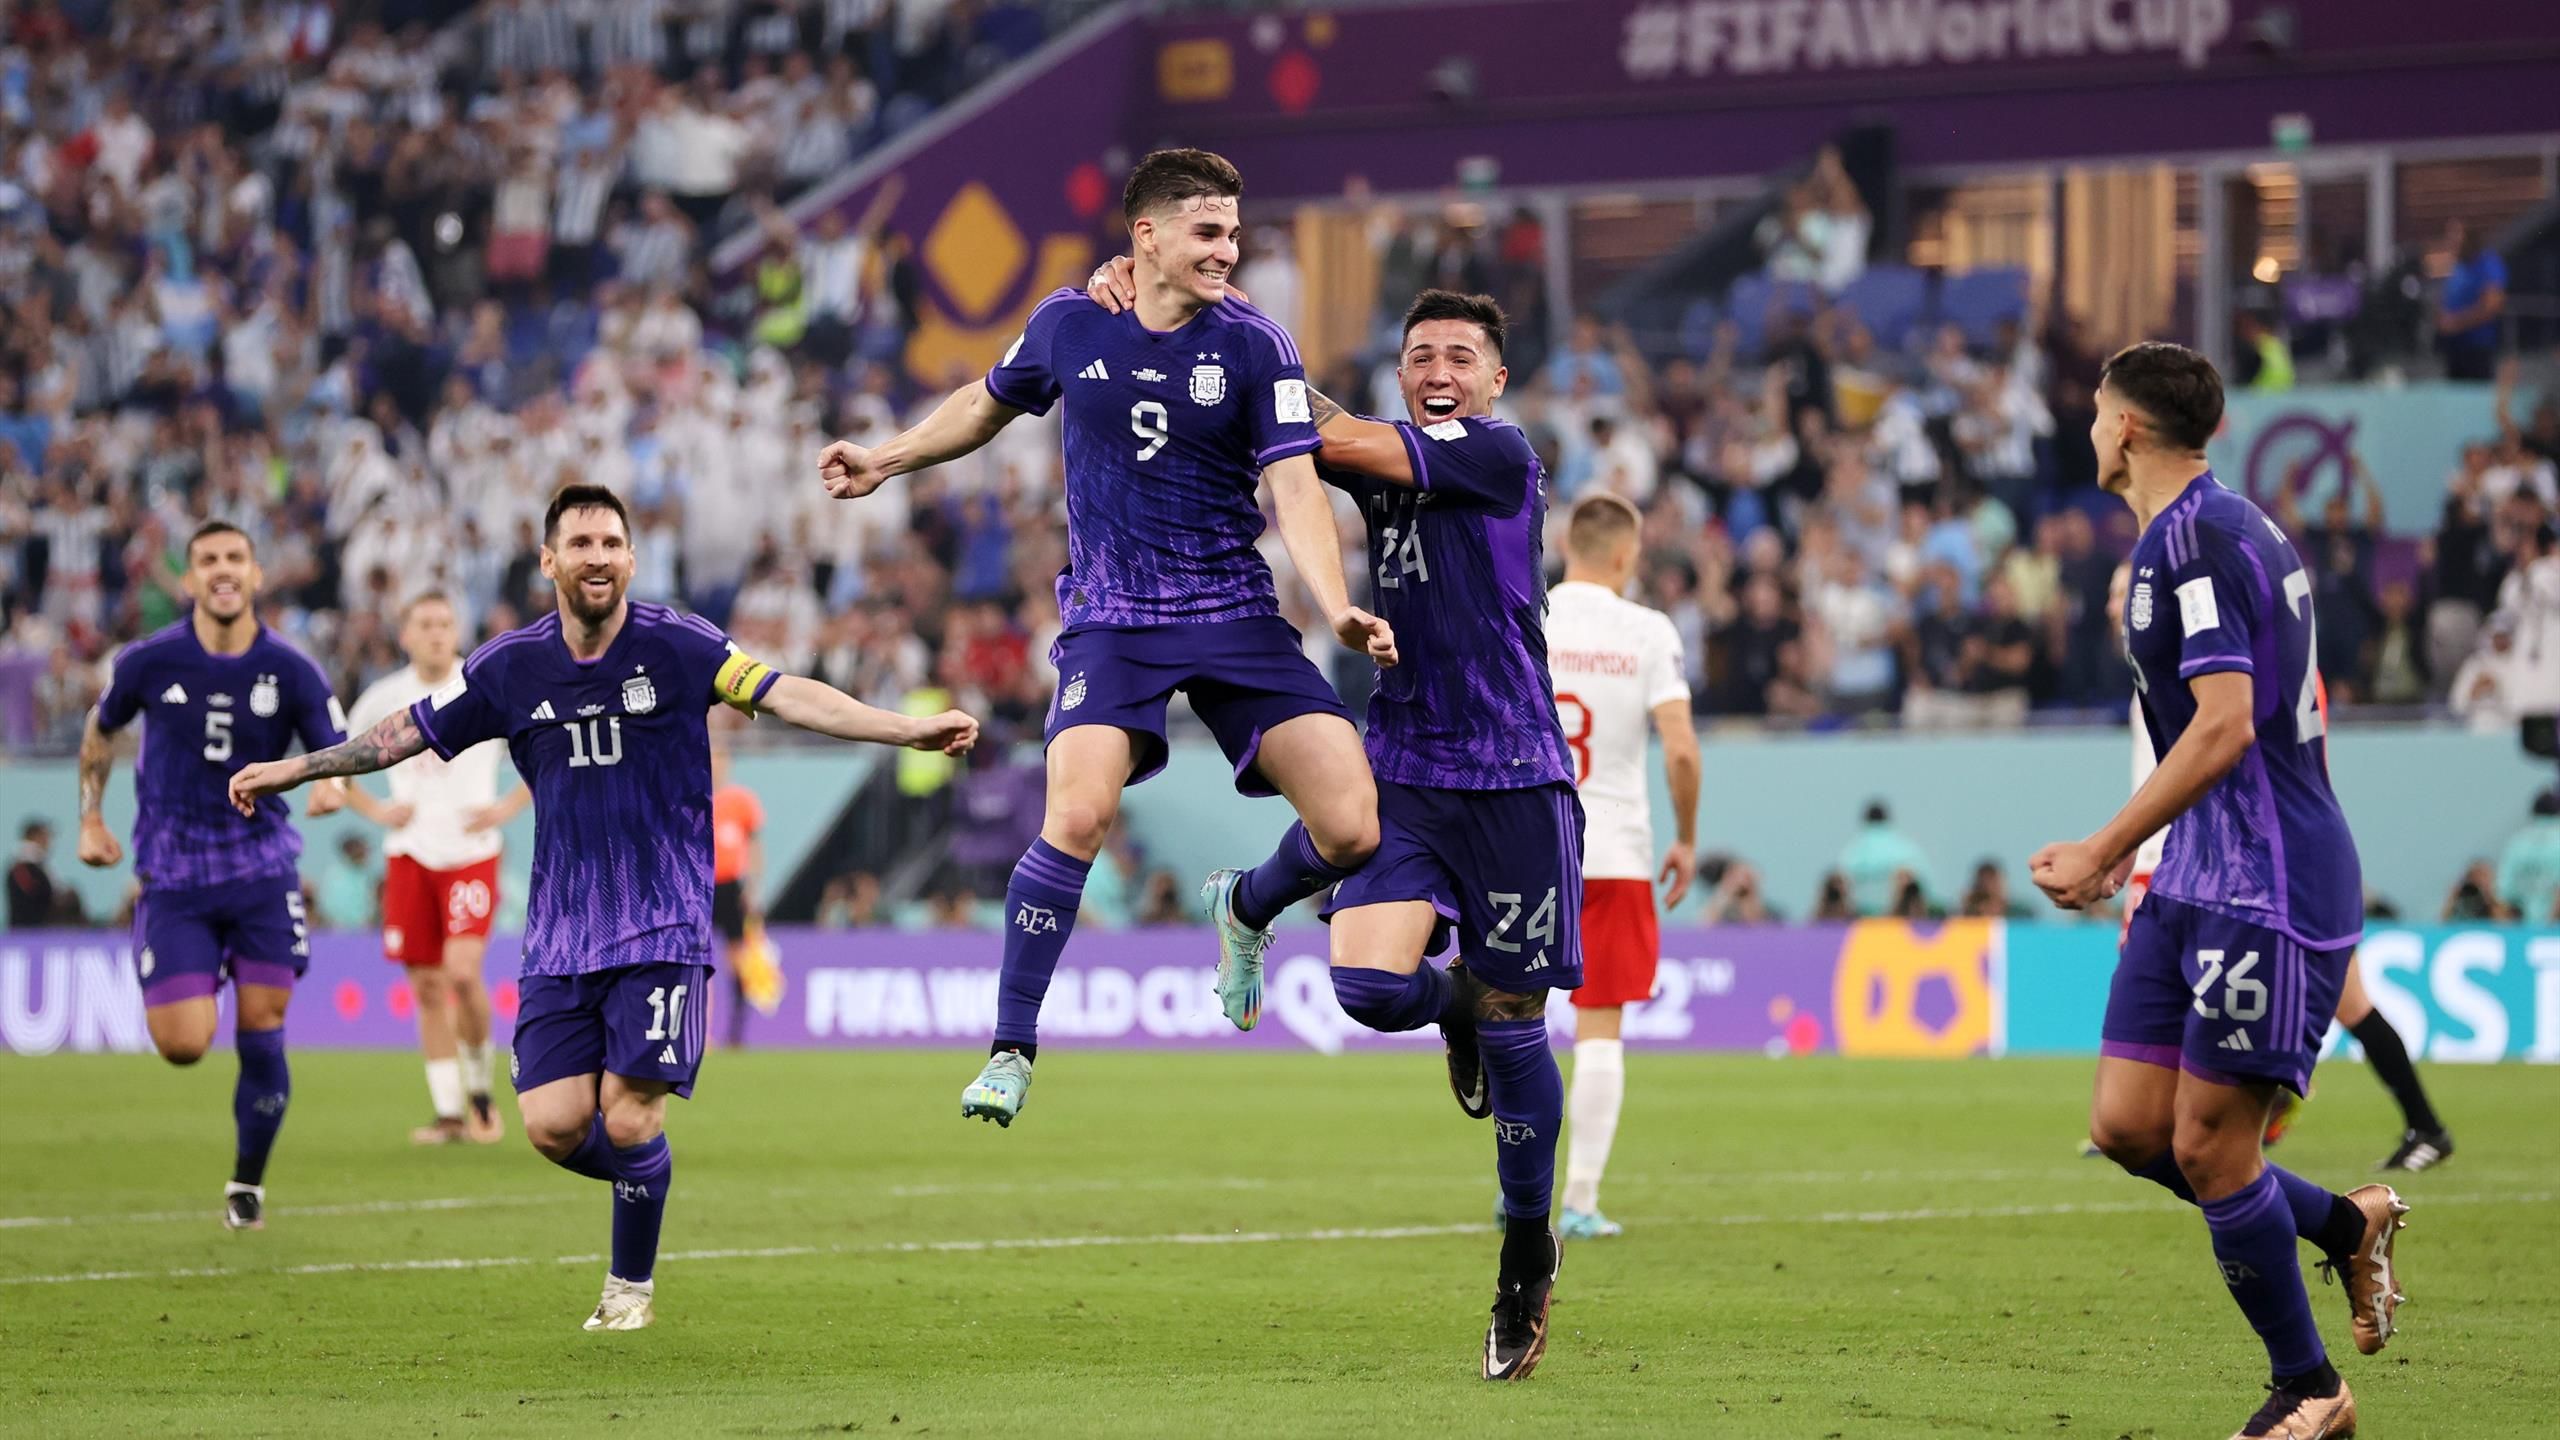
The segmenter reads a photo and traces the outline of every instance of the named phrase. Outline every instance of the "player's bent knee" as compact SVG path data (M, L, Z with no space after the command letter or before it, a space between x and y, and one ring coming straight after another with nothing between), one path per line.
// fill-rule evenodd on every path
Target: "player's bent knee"
M1059 797L1050 804L1042 833L1057 847L1081 856L1098 854L1116 817L1117 805L1081 797Z
M2154 1124L2120 1121L2102 1114L2091 1117L2090 1139L2108 1160L2129 1171L2139 1171L2172 1149L2172 1134L2168 1127Z
M655 1106L628 1106L614 1108L605 1115L606 1139L618 1150L645 1144L654 1139L663 1131L663 1115Z
M181 1038L155 1039L155 1047L162 1058L171 1065L181 1067L191 1066L199 1062L210 1048L210 1037L185 1037Z

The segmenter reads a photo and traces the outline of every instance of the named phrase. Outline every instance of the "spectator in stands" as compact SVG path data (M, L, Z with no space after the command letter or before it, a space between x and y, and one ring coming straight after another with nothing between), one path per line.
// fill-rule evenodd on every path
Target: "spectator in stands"
M2494 378L2509 277L2502 256L2488 249L2464 221L2449 221L2444 242L2453 262L2439 295L2434 328L2449 379L2485 382Z
M48 864L53 831L45 820L31 818L22 825L20 845L8 871L7 926L13 930L37 929L55 925L80 923L78 896L54 878Z
M2455 715L2466 720L2471 730L2482 733L2512 733L2524 713L2519 695L2518 660L2515 649L2516 628L2513 616L2496 615L2484 625L2479 646L2456 670L2446 700Z
M2540 461L2547 476L2551 467L2560 466L2560 393L2546 391L2533 407L2529 422L2520 425L2514 417L2514 393L2521 368L2517 356L2510 355L2500 363L2494 410L2503 436L2518 449Z
M2512 916L2540 925L2560 918L2560 792L2547 789L2536 794L2531 804L2531 818L2507 843L2500 854L2495 877L2495 894Z
M1824 275L1829 217L1824 205L1825 194L1811 178L1789 185L1782 193L1778 208L1760 222L1753 235L1767 276L1780 284L1816 285Z
M1699 893L1704 897L1699 916L1700 923L1710 925L1757 925L1781 923L1782 917L1767 904L1758 869L1740 858L1719 853L1706 856L1699 864Z
M1851 897L1850 882L1839 870L1833 870L1823 875L1809 919L1816 923L1832 923L1853 921L1861 917Z
M1862 553L1833 539L1825 539L1826 555L1816 559L1809 543L1807 565L1820 564L1822 571L1807 587L1806 611L1817 622L1825 666L1822 686L1828 712L1853 715L1890 706L1898 679L1893 641L1903 622L1896 594L1875 576Z
M2378 705L2413 707L2426 703L2431 691L2427 641L2416 610L2414 590L2405 580L2383 585L2378 598L2376 634L2369 638L2356 672L2366 678L2365 700Z
M2291 348L2259 311L2244 309L2234 317L2235 363L2233 377L2234 388L2263 393L2280 393L2292 390L2296 380Z
M820 928L835 930L880 928L885 919L882 909L882 889L878 876L866 870L849 871L829 881L822 893L816 914L816 923Z
M1819 261L1815 282L1826 296L1838 296L1864 272L1873 229L1871 213L1846 170L1838 147L1825 145L1818 154L1811 181L1819 193L1820 214Z
M1911 879L1926 895L1929 870L1928 860L1918 845L1892 824L1888 805L1881 799L1869 802L1864 811L1861 828L1841 852L1836 871L1846 879L1851 904L1858 915L1869 916L1888 914L1897 898L1897 886L1903 878Z
M1544 375L1547 392L1554 396L1570 396L1580 393L1603 399L1614 399L1625 394L1628 384L1618 348L1604 343L1604 329L1596 316L1586 313L1576 316L1566 346L1549 359ZM1624 332L1621 326L1617 337L1623 342Z
M318 928L330 930L361 930L371 928L377 921L380 881L367 841L360 833L347 833L321 865L319 874L311 883Z
M2517 918L2515 912L2500 900L2495 869L2487 860L2474 860L2465 870L2447 896L2441 917L2446 923L2509 921Z
M1977 864L1959 913L1966 918L2019 919L2030 917L2031 909L2011 896L2005 871L1996 859L1985 858Z

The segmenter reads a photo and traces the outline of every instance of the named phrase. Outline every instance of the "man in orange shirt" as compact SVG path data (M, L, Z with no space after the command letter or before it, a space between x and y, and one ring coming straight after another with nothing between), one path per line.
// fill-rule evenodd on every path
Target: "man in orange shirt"
M734 1048L742 1044L748 998L738 954L752 924L757 924L752 887L762 864L758 837L765 821L762 805L752 790L731 780L731 759L726 745L717 745L712 753L714 866L713 920L723 948L721 968L728 974L732 1005L727 1022L726 1043Z

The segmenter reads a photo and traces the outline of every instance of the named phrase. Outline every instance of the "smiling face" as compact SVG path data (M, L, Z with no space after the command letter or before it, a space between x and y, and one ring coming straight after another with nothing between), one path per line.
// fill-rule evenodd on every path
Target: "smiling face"
M1223 300L1227 292L1227 281L1239 259L1240 203L1236 196L1196 195L1169 202L1155 211L1139 215L1132 223L1132 242L1137 259L1202 307Z
M618 611L633 575L635 562L629 535L619 514L600 505L570 509L561 515L555 532L540 551L541 572L555 583L562 608L569 616L590 627L603 624Z
M248 536L237 532L219 532L194 539L187 549L188 564L183 583L186 592L204 612L219 623L229 624L249 612L263 577Z
M1409 329L1397 373L1410 416L1417 423L1432 424L1458 416L1490 416L1493 400L1504 392L1508 373L1481 324L1458 319L1434 319L1418 322Z

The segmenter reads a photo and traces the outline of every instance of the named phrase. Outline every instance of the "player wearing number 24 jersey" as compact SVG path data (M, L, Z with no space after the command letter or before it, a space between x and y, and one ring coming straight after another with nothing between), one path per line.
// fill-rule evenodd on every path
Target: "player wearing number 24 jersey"
M706 712L715 702L837 737L961 753L975 743L976 721L956 711L918 719L881 712L816 681L779 674L740 651L704 619L625 599L634 566L626 508L609 488L571 484L556 494L546 515L541 565L559 593L556 613L481 646L453 681L346 744L288 762L251 766L231 779L238 808L318 776L370 773L430 749L444 761L488 740L504 740L534 796L536 835L513 1072L527 1135L547 1159L614 1187L612 1265L588 1330L637 1330L652 1319L653 1267L673 1160L662 1129L667 1095L690 1096L702 1055L712 951L712 777Z
M2406 1207L2386 1185L2340 1195L2266 1162L2261 1139L2279 1086L2303 1095L2361 931L2361 876L2354 843L2328 782L2311 581L2287 536L2253 503L2219 483L2202 454L2223 410L2221 379L2205 359L2174 345L2142 344L2118 353L2105 365L2092 432L2102 487L2125 498L2144 528L2133 552L2122 636L2159 764L2125 807L2088 840L2047 845L2031 861L2037 885L2060 906L2080 909L2121 889L2143 840L2168 825L2164 854L2127 932L2107 1002L2091 1137L2111 1160L2203 1209L2219 1273L2269 1355L2269 1394L2239 1436L2353 1434L2356 1408L2312 1318L2296 1250L2309 1239L2344 1273L2356 1347L2369 1355L2389 1339L2398 1298L2392 1241Z

